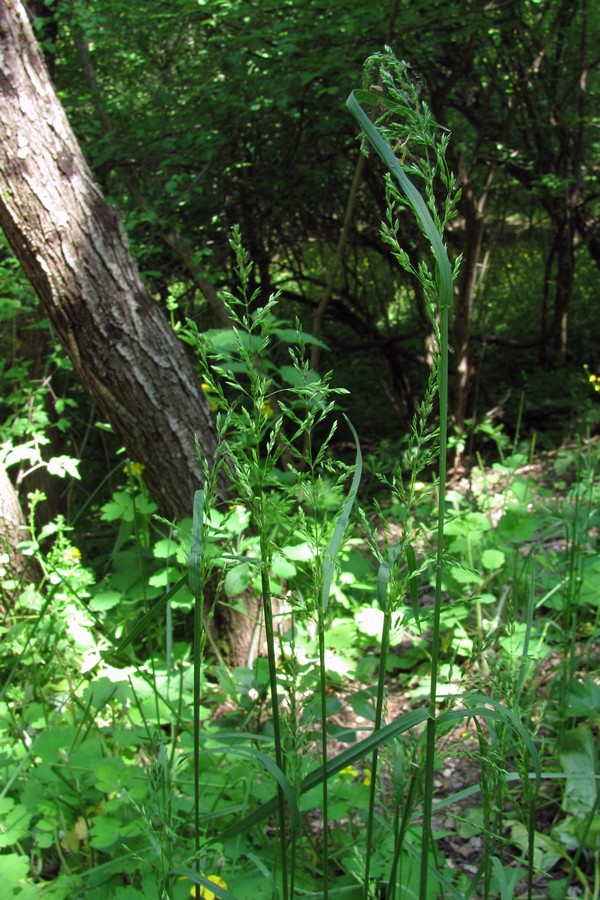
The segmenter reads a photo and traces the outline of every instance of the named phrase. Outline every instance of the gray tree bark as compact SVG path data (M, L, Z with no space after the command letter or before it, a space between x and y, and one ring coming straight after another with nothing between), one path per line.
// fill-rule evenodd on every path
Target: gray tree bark
M193 493L202 483L202 468L197 458L196 439L206 458L213 457L217 441L211 413L185 350L172 331L167 320L142 283L118 213L103 198L82 155L59 100L54 91L21 1L0 2L0 224L85 387L123 442L131 458L144 464L147 486L165 517L176 518L191 514Z

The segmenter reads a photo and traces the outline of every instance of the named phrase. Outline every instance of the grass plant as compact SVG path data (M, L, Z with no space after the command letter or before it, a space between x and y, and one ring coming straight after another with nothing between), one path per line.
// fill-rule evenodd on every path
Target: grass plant
M420 898L426 899L428 878L428 849L432 843L432 808L440 632L444 554L445 492L447 466L448 420L448 318L453 299L453 272L443 241L444 228L454 211L457 198L456 187L444 160L449 135L444 134L441 139L427 106L420 100L418 88L406 64L388 52L370 58L365 67L367 100L383 109L374 125L354 93L349 96L348 107L357 119L366 137L388 168L397 186L388 175L388 218L384 234L401 266L420 282L426 301L430 322L435 334L437 349L428 394L413 425L415 438L424 431L433 403L433 395L436 390L439 405L437 434L429 436L435 439L438 461L438 507L435 596L431 636L431 672L424 780L424 794ZM397 206L407 206L414 214L431 248L435 263L434 271L423 261L416 267L398 242ZM368 895L374 800L372 795L367 840L365 883L365 899ZM390 626L390 607L383 598L385 611L382 659L384 672ZM435 180L440 175L447 196L440 216L435 196ZM376 728L380 725L385 684L379 679ZM426 200L413 184L405 169L422 181ZM403 148L402 162L395 154L390 138ZM377 760L375 756L371 764L376 771Z

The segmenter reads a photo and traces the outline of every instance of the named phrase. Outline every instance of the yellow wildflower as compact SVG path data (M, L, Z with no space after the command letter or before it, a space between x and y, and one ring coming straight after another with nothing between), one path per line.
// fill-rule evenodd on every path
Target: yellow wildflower
M340 770L339 775L348 775L354 778L358 777L359 772L356 768L351 765L349 765Z
M144 464L136 462L129 462L123 469L123 473L136 477L140 477L143 472L145 467Z
M204 382L200 385L202 390L207 396L207 398L211 411L215 411L218 410L218 404L213 397L209 396L212 392L211 386L208 383Z
M215 900L216 896L211 890L202 885L199 888L198 896L204 900ZM219 875L207 875L207 880L227 890L227 883ZM196 884L190 890L190 898L196 898Z
M81 551L76 547L71 547L68 551L68 555L70 559L75 560L80 560L82 557Z

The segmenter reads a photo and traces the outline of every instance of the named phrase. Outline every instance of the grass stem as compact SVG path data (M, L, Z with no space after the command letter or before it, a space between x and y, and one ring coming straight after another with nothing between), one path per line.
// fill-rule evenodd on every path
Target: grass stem
M263 563L261 573L262 603L267 645L267 651L269 667L269 677L273 723L273 730L275 749L275 762L280 771L285 775L285 764L282 740L277 685L277 666L276 662L271 591L270 587L268 566L267 562L270 558L270 551L265 545L266 539L266 528L262 529L261 536L261 548ZM288 885L285 799L282 787L278 783L278 809L282 894L283 900L288 900Z

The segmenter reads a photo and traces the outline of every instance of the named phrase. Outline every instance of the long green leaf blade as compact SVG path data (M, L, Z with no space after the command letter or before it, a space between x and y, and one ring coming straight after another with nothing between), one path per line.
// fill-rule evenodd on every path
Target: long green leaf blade
M439 279L439 301L442 308L451 306L453 299L453 287L452 270L444 244L423 198L404 171L388 142L384 139L356 98L354 91L347 99L347 106L358 121L365 134L376 151L398 183L414 212L431 246L437 264Z
M323 766L319 766L307 775L301 783L300 790L301 795L320 785L325 777L328 779L346 767L361 759L370 755L376 747L414 727L426 720L428 716L428 710L424 708L419 708L403 715L388 725L374 732L352 747L344 751L333 759L328 761L325 776ZM274 813L277 809L277 798L273 797L240 821L219 833L219 839L224 839L244 832Z
M116 648L115 652L119 654L141 634L146 630L148 626L162 611L165 607L168 601L182 588L187 580L188 576L184 575L166 592L142 618L132 630L127 635Z
M189 575L189 585L192 594L197 598L202 592L202 587L201 568L202 564L204 511L205 494L204 490L197 490L194 496L192 530L188 565Z
M324 556L323 569L323 579L321 589L321 606L323 610L327 610L336 560L339 553L352 508L358 491L362 474L362 455L358 436L351 422L347 419L347 423L355 440L356 448L356 455L353 479L344 505L336 523L334 530Z

